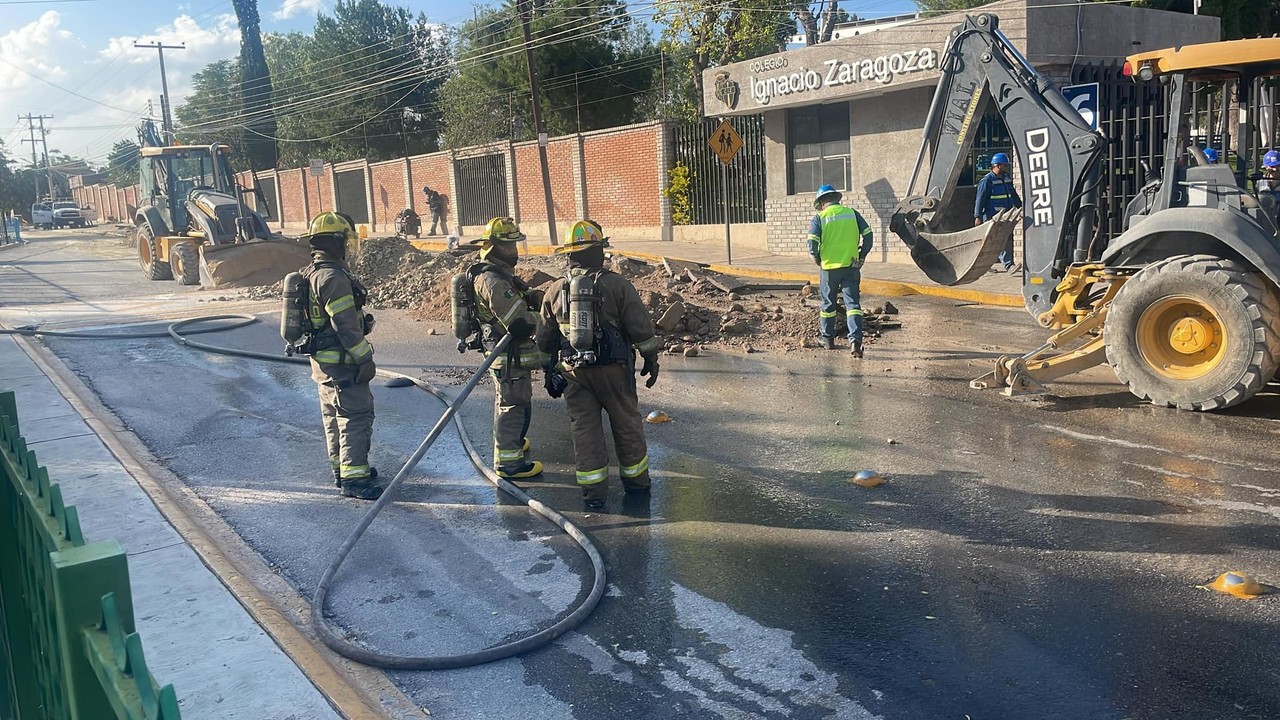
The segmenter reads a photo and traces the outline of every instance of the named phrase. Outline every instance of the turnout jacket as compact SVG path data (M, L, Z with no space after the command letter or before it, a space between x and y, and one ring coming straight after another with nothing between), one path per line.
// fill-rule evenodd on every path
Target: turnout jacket
M363 286L350 274L346 263L324 252L312 252L313 263L302 271L309 284L310 304L309 308L310 330L316 336L317 348L312 357L312 377L319 383L350 375L349 367L373 360L373 349L366 339L363 305L367 294Z
M543 300L541 310L543 323L537 335L537 346L542 352L554 357L566 345L570 329L566 290L573 277L595 272L596 291L600 298L597 308L596 324L607 323L622 331L634 349L643 356L656 355L661 346L661 340L656 336L650 314L633 285L624 277L607 269L571 268L567 276L552 283Z
M520 318L536 329L541 319L535 309L540 301L537 293L515 276L512 266L491 259L479 264L488 267L473 269L477 321L492 328L491 339L496 340L508 332L509 327ZM541 367L546 359L536 348L531 338L511 348L505 356L497 358L491 367L498 369L505 368L511 358L518 358L518 368L530 369Z

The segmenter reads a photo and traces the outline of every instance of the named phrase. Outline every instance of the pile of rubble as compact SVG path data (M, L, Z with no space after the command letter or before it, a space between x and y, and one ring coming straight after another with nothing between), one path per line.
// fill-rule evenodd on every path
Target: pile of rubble
M795 282L745 281L710 271L702 264L668 258L657 264L615 254L609 267L633 282L650 313L667 352L696 356L709 346L734 347L749 353L769 350L786 352L817 347L818 305L817 288L810 284ZM409 308L414 319L446 325L451 317L449 294L452 276L478 260L474 251L424 252L399 237L367 238L352 259L352 271L368 286L372 308ZM516 273L532 287L544 289L564 272L564 257L527 255L522 257ZM888 303L870 309L865 317L867 343L874 343L883 331L901 326L894 307ZM242 294L252 299L278 299L281 286L276 286L246 289Z

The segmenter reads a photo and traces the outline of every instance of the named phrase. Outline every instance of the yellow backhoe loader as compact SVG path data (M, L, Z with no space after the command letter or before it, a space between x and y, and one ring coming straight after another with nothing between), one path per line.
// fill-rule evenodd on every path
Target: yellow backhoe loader
M1255 190L1257 179L1243 169L1261 154L1259 112L1252 95L1262 81L1280 76L1280 38L1230 41L1143 53L1129 57L1124 71L1138 82L1162 82L1167 89L1168 108L1163 161L1126 208L1123 233L1110 238L1100 236L1099 190L1107 139L1090 128L1049 79L1039 74L999 29L997 16L976 14L952 31L942 62L942 74L925 127L925 139L907 197L896 209L890 227L911 247L913 260L936 282L949 285L971 282L985 273L1018 226L1023 228L1023 296L1026 307L1043 327L1059 331L1031 353L999 358L993 372L970 383L977 388L1002 388L1006 394L1043 391L1043 383L1106 362L1134 395L1161 406L1201 411L1226 408L1252 398L1274 377L1280 357L1280 249L1274 196ZM1008 127L1017 155L1025 208L1006 211L975 228L968 212L950 211L957 179L987 104L993 103ZM1189 144L1192 85L1235 89L1240 109L1235 147L1239 166L1210 163L1202 149Z
M140 127L140 202L134 219L141 270L151 280L176 279L179 284L214 288L271 285L309 262L309 251L306 245L270 232L263 217L245 205L245 190L238 185L229 163L230 148L217 142L207 147L165 145L149 120Z

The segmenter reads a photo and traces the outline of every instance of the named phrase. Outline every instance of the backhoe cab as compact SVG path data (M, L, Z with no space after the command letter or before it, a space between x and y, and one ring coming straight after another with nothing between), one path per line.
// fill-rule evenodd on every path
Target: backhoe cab
M272 234L262 216L245 206L244 191L238 186L229 163L230 148L217 142L209 146L168 146L161 144L153 126L145 122L139 133L142 140L140 170L140 205L135 215L140 267L150 280L176 279L179 284L218 287L271 284L309 261L306 247Z
M1280 76L1280 38L1222 42L1144 53L1130 57L1125 68L1138 82L1164 82L1170 90L1163 163L1126 209L1124 232L1113 238L1100 237L1099 181L1105 139L1086 125L1049 79L1036 72L1000 31L995 15L971 16L951 33L910 192L896 210L890 226L912 249L912 258L936 283L961 284L982 276L1018 225L1023 228L1023 296L1027 308L1043 327L1060 331L1031 353L1000 358L993 372L970 383L977 388L1000 387L1008 394L1043 391L1043 383L1106 361L1134 395L1162 406L1202 411L1230 407L1255 395L1273 378L1280 358L1280 262L1275 201L1269 193L1257 193L1246 169L1265 149L1251 144L1265 135L1253 97L1262 80ZM994 103L1013 137L1026 207L972 229L947 218L971 221L969 212L948 212L963 160L987 103ZM1193 86L1201 95L1227 98L1234 89L1240 111L1235 143L1224 137L1222 152L1235 148L1231 163L1210 164L1202 149L1191 144Z

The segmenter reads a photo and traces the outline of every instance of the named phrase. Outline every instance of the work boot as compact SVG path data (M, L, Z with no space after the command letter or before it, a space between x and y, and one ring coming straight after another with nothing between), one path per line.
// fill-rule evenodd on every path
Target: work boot
M825 336L821 339L823 340L823 345L826 350L835 350L835 338L833 337Z
M376 468L371 470L370 475L364 477L347 479L341 482L340 491L343 496L366 500L375 500L380 497L384 489L377 481L378 474Z
M342 487L342 481L340 469L336 467L332 469L332 474L334 479L334 483L335 487Z
M584 498L583 502L585 510L598 512L606 510L607 503L605 498Z
M541 475L543 471L543 464L539 461L531 461L519 466L498 467L497 474L504 479L525 479Z
M861 359L864 357L863 346L861 342L853 344L850 352L851 356L855 359Z

